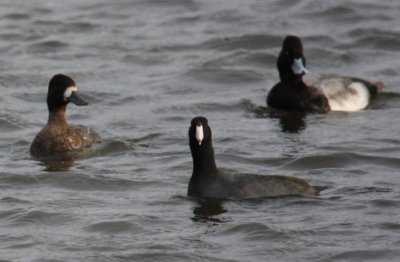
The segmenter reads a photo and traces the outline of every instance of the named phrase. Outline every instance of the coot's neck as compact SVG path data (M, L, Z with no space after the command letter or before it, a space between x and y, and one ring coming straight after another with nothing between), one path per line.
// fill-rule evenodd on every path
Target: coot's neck
M200 179L203 181L213 178L217 175L217 168L214 157L214 153L211 141L207 142L209 143L204 143L199 147L196 142L191 142L190 146L192 154L193 162L193 168L192 179L196 180Z
M67 121L65 111L66 113L66 105L62 105L62 106L49 110L49 113L48 124L53 123L67 125Z

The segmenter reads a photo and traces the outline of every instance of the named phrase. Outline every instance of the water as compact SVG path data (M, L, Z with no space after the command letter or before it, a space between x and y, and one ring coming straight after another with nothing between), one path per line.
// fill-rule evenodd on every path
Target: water
M2 93L0 100L0 261L370 261L400 261L400 203L400 142L398 138L400 105L400 81L399 70L400 22L398 1L326 1L198 0L36 1L2 0L0 4L0 86ZM352 75L385 82L387 89L367 110L361 112L301 115L269 114L258 108L264 106L267 92L279 80L275 65L283 36L295 33L303 38L309 70L313 72ZM218 167L249 173L292 175L303 178L315 185L328 185L319 197L294 197L226 202L196 201L185 196L192 167L187 132L191 118L198 115L207 116L214 133L214 145ZM89 107L68 106L69 123L88 125L95 129L105 141L94 155L58 162L44 162L32 159L28 150L31 141L47 120L46 95L48 81L56 73L68 74L75 79L83 97L92 103Z

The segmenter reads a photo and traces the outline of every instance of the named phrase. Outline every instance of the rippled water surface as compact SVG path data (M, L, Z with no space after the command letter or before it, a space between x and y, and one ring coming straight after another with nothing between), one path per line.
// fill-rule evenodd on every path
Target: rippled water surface
M353 0L349 1L175 0L56 1L38 0L2 0L0 4L0 129L0 261L400 261L400 142L399 138L400 92L400 3L396 1ZM264 110L266 93L279 80L275 65L283 37L293 33L303 38L309 70L313 72L352 75L385 82L387 90L366 110L357 113L299 114L272 113ZM197 115L207 116L212 130L218 167L247 173L292 175L308 180L311 184L329 186L319 197L299 197L219 202L188 199L186 193L192 167L187 135L190 119ZM34 160L29 153L29 144L47 120L46 94L48 81L56 73L68 74L75 79L82 96L92 103L89 107L68 106L69 122L90 126L100 133L104 142L90 154L61 162Z

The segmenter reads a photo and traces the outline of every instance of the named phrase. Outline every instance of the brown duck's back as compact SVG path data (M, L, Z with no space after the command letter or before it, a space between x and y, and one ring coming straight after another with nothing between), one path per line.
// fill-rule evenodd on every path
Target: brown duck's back
M95 132L87 127L81 126L55 125L47 124L37 135L33 141L30 150L33 155L43 155L55 153L59 153L66 152L83 149L90 146L96 141L100 139L99 135Z

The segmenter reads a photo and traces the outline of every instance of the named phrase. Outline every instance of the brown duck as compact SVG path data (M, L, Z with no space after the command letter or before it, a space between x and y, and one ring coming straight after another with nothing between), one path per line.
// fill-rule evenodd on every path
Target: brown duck
M83 149L88 147L100 139L99 135L94 131L87 127L79 125L68 125L66 117L66 105L71 102L79 106L88 105L88 103L81 98L78 93L75 81L66 75L61 74L57 74L50 80L48 89L47 102L49 113L48 122L36 136L31 145L30 150L32 155L37 156L49 155L56 153L64 153Z

